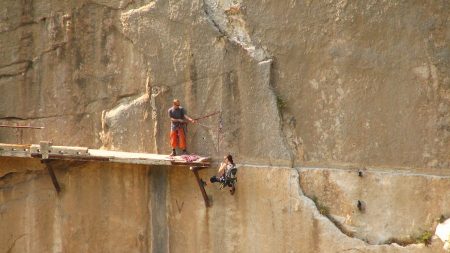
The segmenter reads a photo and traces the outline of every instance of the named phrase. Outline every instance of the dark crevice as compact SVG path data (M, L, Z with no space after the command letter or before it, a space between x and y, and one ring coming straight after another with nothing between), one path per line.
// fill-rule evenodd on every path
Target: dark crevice
M32 61L22 61L21 63L17 63L8 65L8 66L12 66L17 64L26 63L23 70L19 71L16 73L12 73L0 74L0 79L5 78L13 77L21 75L23 75L27 72L32 68ZM6 65L5 67L7 67ZM2 68L4 68L3 66Z
M15 173L18 173L16 172L8 172L2 176L0 176L0 180L3 180L11 178Z
M27 72L19 72L21 73L11 74L4 74L0 75L0 79L10 78L13 77L22 75Z
M208 5L205 0L203 0L203 10L205 14L208 18L208 19L211 23L221 35L228 38L228 36L227 34L214 19L211 15L212 15Z
M29 22L24 22L19 24L19 25L16 26L6 30L0 31L0 34L4 33L13 32L21 28L34 25L39 24L39 22L35 21L27 21Z
M304 196L312 200L320 214L328 218L341 232L349 237L354 238L356 238L355 237L354 233L348 230L329 213L329 209L318 201L317 197L311 197L304 194ZM363 240L363 241L367 242L364 240Z
M94 112L84 113L65 114L53 115L44 116L30 117L22 117L10 116L0 117L0 120L19 120L23 121L28 120L34 120L47 119L59 117L68 117L72 116L77 117L85 115L88 115L96 113L101 113L101 111L92 111Z
M32 62L34 63L36 61L40 60L40 58L46 54L47 54L60 48L67 44L66 40L61 42L57 43L53 45L49 48L43 51L37 56L34 58Z
M7 253L12 253L13 251L13 249L17 241L26 235L27 234L23 234L19 236L12 242L12 243L6 252Z
M136 42L134 41L129 37L121 31L114 25L111 27L111 31L113 34L117 34L124 39L124 40L129 42L132 46L136 46ZM141 53L143 53L139 51L139 48L136 48L134 49Z
M25 118L12 116L8 116L4 117L0 117L0 120L26 120Z
M15 65L21 64L24 63L32 63L32 61L28 60L21 60L23 61L19 61L15 62L0 66L0 69L8 67Z

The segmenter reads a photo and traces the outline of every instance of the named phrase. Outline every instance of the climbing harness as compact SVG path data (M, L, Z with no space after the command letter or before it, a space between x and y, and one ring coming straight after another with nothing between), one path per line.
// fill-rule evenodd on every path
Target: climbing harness
M220 182L220 187L219 187L221 190L225 188L225 187L229 187L231 188L230 192L233 196L235 189L235 188L237 181L237 175L236 177L237 172L237 168L238 167L234 166L229 170L227 170L223 176L218 179L219 184Z

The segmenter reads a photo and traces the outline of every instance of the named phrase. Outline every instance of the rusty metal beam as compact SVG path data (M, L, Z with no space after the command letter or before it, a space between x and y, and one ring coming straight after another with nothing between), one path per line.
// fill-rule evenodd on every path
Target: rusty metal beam
M206 189L205 191L204 185L200 177L199 178L198 169L200 168L195 167L191 167L190 169L194 174L199 187L203 197L205 204L206 207L210 207L211 205L210 201L207 194L206 193Z
M58 181L55 173L51 165L49 160L42 160L42 164L43 162L46 166L50 176L55 189L58 194L61 192L61 188Z
M11 125L0 125L0 128L20 128L24 129L22 128L29 129L44 129L44 127L28 126L23 126L19 125L15 126Z

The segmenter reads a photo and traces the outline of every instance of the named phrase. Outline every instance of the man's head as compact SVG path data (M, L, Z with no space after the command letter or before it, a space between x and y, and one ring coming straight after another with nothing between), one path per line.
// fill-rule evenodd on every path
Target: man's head
M175 107L179 107L180 105L180 101L178 99L174 99L173 102L173 106Z

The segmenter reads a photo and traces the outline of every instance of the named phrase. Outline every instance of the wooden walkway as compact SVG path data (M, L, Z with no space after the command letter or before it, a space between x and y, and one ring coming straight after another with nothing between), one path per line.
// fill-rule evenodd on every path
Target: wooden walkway
M42 142L39 144L29 144L25 145L11 144L0 144L0 156L11 157L35 158L49 160L66 160L89 161L103 161L107 162L131 164L152 165L179 166L189 166L205 168L210 166L209 158L203 157L195 161L188 162L180 156L171 157L167 155L144 153L139 153L91 149L84 147L58 146L54 146L47 142Z
M195 177L205 202L206 207L210 207L210 202L205 190L204 185L198 174L198 170L210 167L210 161L208 157L200 157L194 161L187 161L181 156L171 157L167 155L144 153L139 153L91 149L84 147L60 146L54 146L49 142L41 142L38 144L0 144L0 157L8 157L31 158L40 159L46 166L56 191L59 193L61 189L51 164L51 161L56 160L81 161L96 161L117 163L147 165L170 166L180 166L189 167Z

